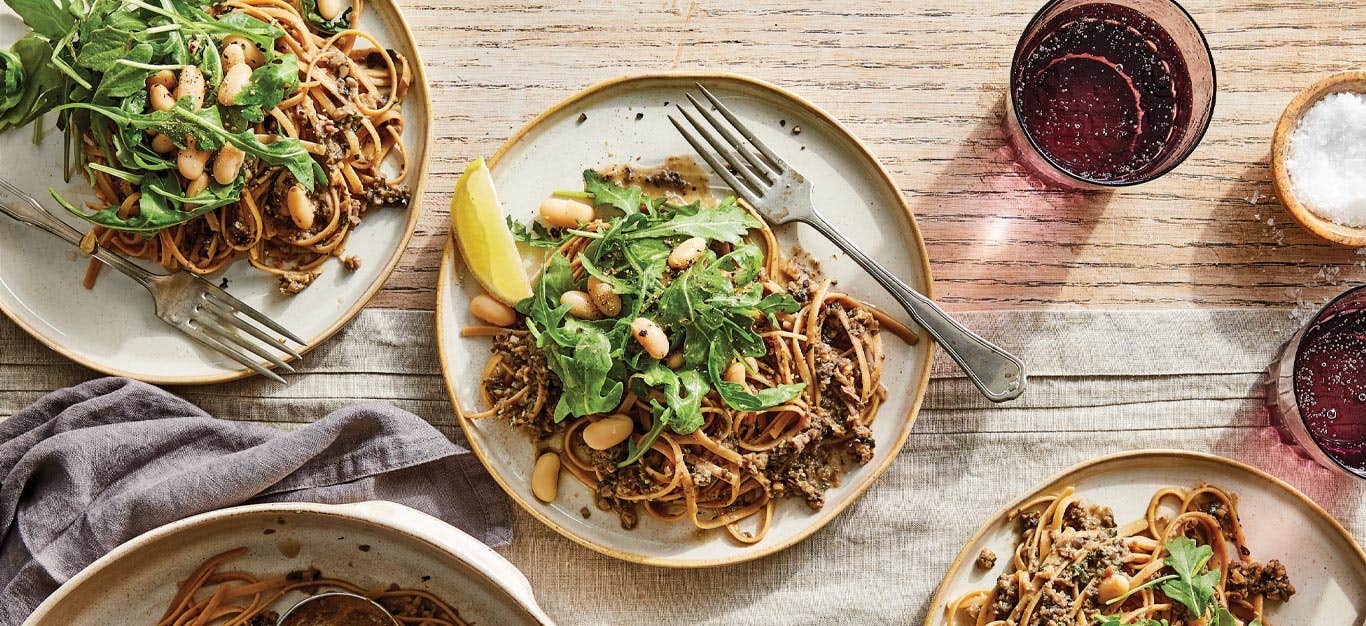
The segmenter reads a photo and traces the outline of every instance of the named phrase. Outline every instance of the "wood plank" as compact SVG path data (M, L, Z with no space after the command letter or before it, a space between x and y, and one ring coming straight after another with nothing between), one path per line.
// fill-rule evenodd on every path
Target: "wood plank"
M1366 277L1365 255L1322 241L1298 226L1273 199L1267 162L1271 131L1283 108L1298 90L1327 73L1355 68L1366 55L1366 5L1324 1L1193 0L1185 4L1205 30L1214 51L1220 86L1214 122L1202 144L1185 164L1159 181L1110 194L1077 194L1034 189L1004 152L1000 122L1009 63L1017 37L1042 1L958 2L953 0L824 2L679 0L517 2L506 0L404 2L433 82L436 112L433 171L421 226L404 261L372 306L430 310L447 220L448 191L465 162L493 152L511 133L549 106L583 87L618 75L675 69L724 70L752 75L793 90L831 111L862 137L890 170L913 207L928 244L940 297L953 310L1080 305L1127 308L1286 306L1323 300Z

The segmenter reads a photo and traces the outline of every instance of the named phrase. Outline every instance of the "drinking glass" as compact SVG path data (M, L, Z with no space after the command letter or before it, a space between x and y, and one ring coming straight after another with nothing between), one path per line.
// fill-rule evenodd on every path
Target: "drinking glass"
M1006 134L1019 162L1039 178L1059 186L1080 189L1105 189L1147 182L1169 172L1189 156L1206 132L1214 109L1216 82L1213 60L1205 37L1189 13L1173 0L1051 0L1035 16L1021 36L1013 58L1005 118Z
M1366 479L1366 284L1347 291L1330 302L1284 345L1268 373L1269 392L1267 402L1272 419L1283 441L1296 447L1303 455L1328 468Z

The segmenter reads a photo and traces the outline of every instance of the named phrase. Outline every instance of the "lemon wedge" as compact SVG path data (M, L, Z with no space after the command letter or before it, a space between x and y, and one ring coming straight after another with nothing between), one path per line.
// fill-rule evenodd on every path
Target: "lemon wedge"
M498 198L489 169L481 157L468 166L456 184L450 206L452 226L457 244L471 274L490 295L507 304L512 305L533 295L530 282L524 271L521 256L514 239L506 224L503 210Z

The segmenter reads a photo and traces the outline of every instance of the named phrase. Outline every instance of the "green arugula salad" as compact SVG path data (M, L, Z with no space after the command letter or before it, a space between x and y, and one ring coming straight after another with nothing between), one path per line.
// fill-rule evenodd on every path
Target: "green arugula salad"
M369 207L406 203L406 190L378 171L384 160L401 159L399 102L407 85L406 63L390 50L353 48L356 38L328 37L350 26L350 8L326 21L312 1L306 9L254 0L5 0L31 30L0 54L0 133L31 125L35 143L47 141L44 117L51 114L62 135L65 178L79 172L90 181L98 201L79 206L54 190L50 194L66 210L95 226L101 243L127 254L202 273L214 272L236 258L251 256L254 265L306 286L325 257L339 255L350 227Z
M538 220L528 225L507 218L505 234L525 248L543 250L546 259L526 289L528 297L508 298L519 289L497 287L491 265L478 275L487 292L470 300L470 314L488 326L469 327L465 332L494 338L480 385L487 408L470 416L504 418L537 434L545 446L532 485L541 500L555 499L554 478L562 468L593 489L601 508L618 512L624 525L634 526L639 509L667 521L686 517L701 529L725 526L738 541L751 543L763 534L740 532L733 524L755 514L766 520L775 500L798 496L817 509L851 463L867 463L875 453L871 425L886 393L880 382L883 368L882 321L870 306L836 290L802 254L783 254L771 229L733 197L711 198L703 182L685 180L677 171L619 168L583 171L583 190L557 192L540 205ZM457 238L474 236L479 221L461 214L477 206L467 171L453 202ZM497 239L491 236L460 243L470 267L496 252L479 242ZM504 282L515 286L518 276L503 275Z
M588 240L575 260L581 269L577 280L569 258L554 253L534 284L535 295L517 306L552 372L571 393L562 394L552 413L554 421L610 412L619 405L628 386L643 398L653 389L662 390L662 399L652 400L655 418L647 436L632 447L622 465L636 461L666 427L678 434L691 434L703 424L702 398L714 390L727 407L743 411L763 410L790 401L803 391L804 383L782 384L755 390L723 378L733 362L765 356L768 350L756 327L761 319L776 327L775 315L796 313L799 304L788 293L765 293L758 279L763 270L764 253L760 247L742 239L762 224L730 197L705 210L699 202L674 206L661 197L648 198L640 188L616 185L592 170L584 171L585 191L597 203L621 212L599 229L564 228L554 236L539 222L530 230L514 221L508 223L520 240L535 247L560 248L573 237ZM589 281L605 286L624 302L618 317L593 319L570 316L572 304L564 301L565 293L590 291ZM639 319L680 331L662 360L639 341ZM669 257L684 241L701 239L706 243L683 271ZM666 364L669 352L677 354L674 369ZM719 244L730 250L718 255L710 246Z

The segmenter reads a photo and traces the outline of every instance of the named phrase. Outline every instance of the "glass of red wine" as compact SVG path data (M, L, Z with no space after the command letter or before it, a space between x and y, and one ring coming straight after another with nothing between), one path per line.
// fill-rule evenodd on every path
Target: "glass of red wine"
M1330 469L1340 469L1358 477L1366 478L1366 285L1346 292L1330 302L1311 319L1309 323L1287 342L1269 372L1269 391L1267 399L1272 419L1283 441L1297 448L1303 455Z
M1191 16L1174 0L1052 0L1039 11L1022 35L1013 58L1006 119L1006 133L1015 150L1017 160L1044 181L1069 188L1102 189L1143 183L1169 172L1189 156L1206 132L1213 113L1216 87L1215 70L1208 44Z

